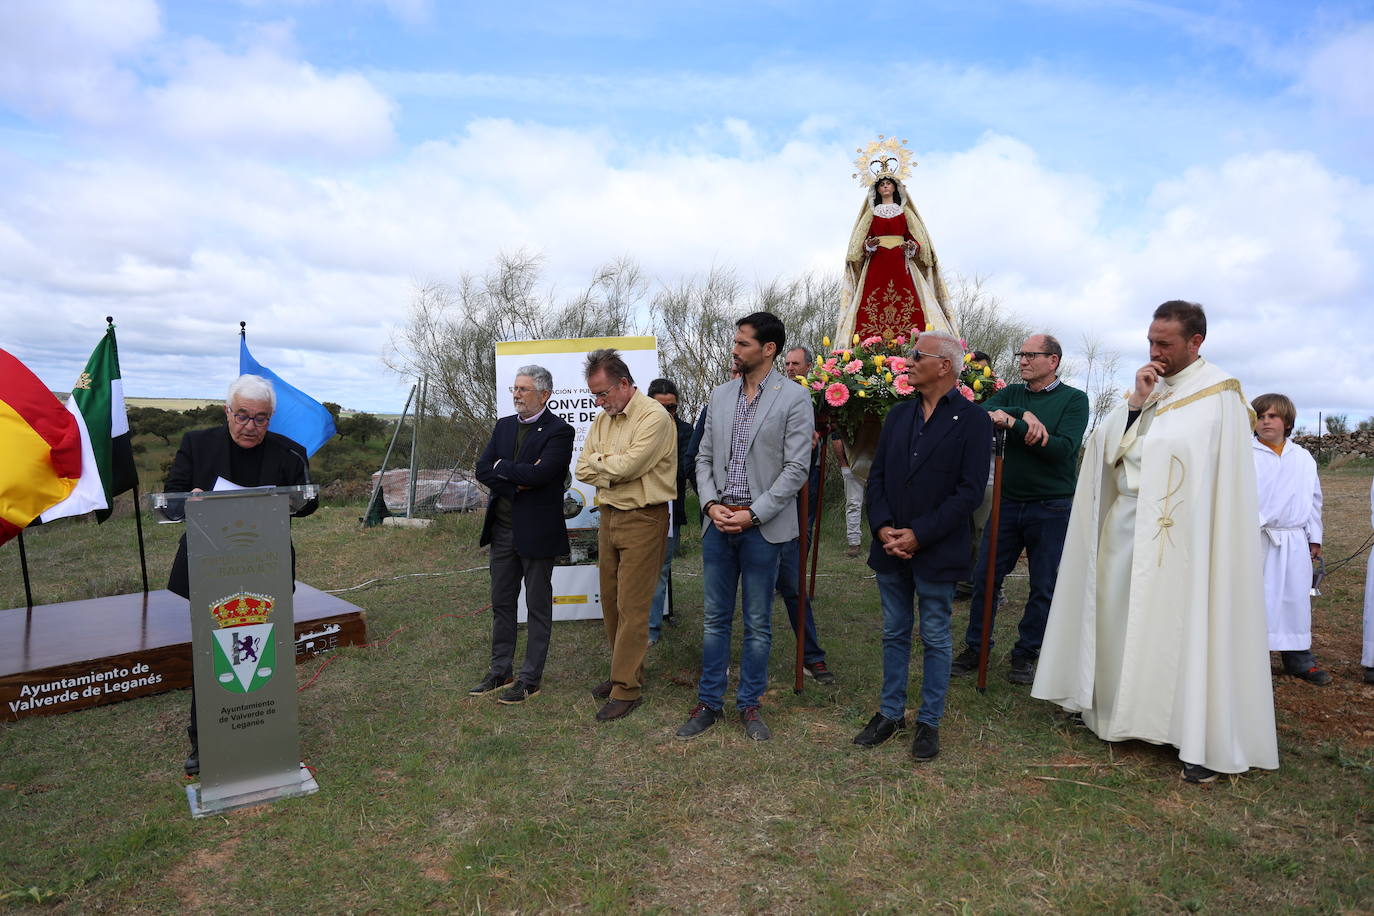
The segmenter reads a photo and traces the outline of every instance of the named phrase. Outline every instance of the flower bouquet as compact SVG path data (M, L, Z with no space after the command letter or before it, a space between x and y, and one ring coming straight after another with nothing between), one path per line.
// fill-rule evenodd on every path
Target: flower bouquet
M960 383L957 387L959 393L975 403L981 403L989 398L993 393L1006 387L1005 381L995 375L990 366L977 367L971 365L974 355L970 352L964 355L964 365L960 374Z
M900 335L890 338L877 336L861 339L856 334L850 348L830 350L828 358L818 359L809 375L796 377L798 381L810 389L818 418L843 432L847 441L855 443L860 428L867 419L880 422L894 405L916 393L907 373L908 336ZM822 341L827 350L831 346L829 337ZM919 333L912 329L913 337Z

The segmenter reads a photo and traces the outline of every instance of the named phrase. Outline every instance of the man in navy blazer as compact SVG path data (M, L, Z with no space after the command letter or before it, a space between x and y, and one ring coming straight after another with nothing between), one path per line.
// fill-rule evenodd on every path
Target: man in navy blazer
M923 658L922 696L911 753L917 760L928 760L939 754L939 727L950 676L952 653L950 622L955 583L970 575L970 537L968 520L983 498L994 430L987 414L955 390L964 352L959 340L944 332L925 332L915 341L907 375L920 395L893 408L886 418L867 484L870 523L874 536L868 565L875 570L883 613L883 683L880 709L853 742L868 747L879 745L904 726L913 624L913 601L918 601Z
M518 369L511 391L516 414L500 418L476 466L476 477L491 490L479 544L490 545L489 567L491 580L492 650L488 675L468 693L477 697L510 686L498 699L503 704L518 704L539 692L552 626L552 575L555 558L570 552L562 508L574 437L573 427L546 407L553 388L550 372L532 364ZM517 601L523 580L528 615L526 652L519 677L512 683L513 657L517 639Z

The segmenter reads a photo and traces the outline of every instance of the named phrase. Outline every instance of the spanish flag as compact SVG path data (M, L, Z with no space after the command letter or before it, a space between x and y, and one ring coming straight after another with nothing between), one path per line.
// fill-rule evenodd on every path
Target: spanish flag
M81 475L83 443L76 419L33 373L11 354L0 348L0 453L6 457L0 464L0 544L10 540L47 508L67 498L75 488Z

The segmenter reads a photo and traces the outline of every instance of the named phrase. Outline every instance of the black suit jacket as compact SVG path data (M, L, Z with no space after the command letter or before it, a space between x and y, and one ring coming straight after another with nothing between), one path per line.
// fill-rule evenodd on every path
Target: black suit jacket
M970 576L970 536L968 520L984 498L994 429L987 413L952 389L941 398L928 420L923 420L919 395L893 408L886 417L867 483L868 518L874 535L868 566L879 572L895 571L910 562L917 577L937 582L958 582ZM894 558L885 553L876 532L886 526L912 529L919 546L911 561Z
M230 479L230 449L234 448L227 425L187 432L181 441L164 486L165 492L188 492L194 489L212 490L217 478ZM269 431L259 447L264 450L258 480L233 480L241 486L290 486L309 483L308 460L304 448L292 440ZM182 535L166 587L175 594L189 598L189 585L186 550L186 536ZM302 516L311 514L318 506L313 500L295 515ZM294 546L292 551L294 581Z
M511 502L513 543L517 554L529 558L558 557L569 553L569 543L563 513L563 498L573 450L574 428L548 409L527 433L517 459L515 455L516 432L519 422L516 414L500 418L475 468L476 477L492 491L493 496L503 496ZM491 542L491 530L495 520L493 505L489 502L479 543L483 547Z

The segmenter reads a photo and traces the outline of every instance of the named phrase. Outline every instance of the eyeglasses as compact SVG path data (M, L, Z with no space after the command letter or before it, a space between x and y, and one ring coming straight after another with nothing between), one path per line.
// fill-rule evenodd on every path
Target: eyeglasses
M921 358L942 359L949 359L938 354L929 353L918 350L914 350L911 357L913 362L919 362Z
M666 410L672 413L676 413L679 405L675 404L671 404L669 405L664 405Z
M265 427L270 422L271 414L260 413L255 415L250 415L242 411L237 411L232 414L232 418L238 425L243 426L250 424L260 427Z
M1022 359L1030 360L1042 356L1047 357L1054 354L1047 351L1025 351L1012 354L1018 361Z
M619 388L621 380L617 380L612 386L601 392L591 392L595 402L596 401L601 401L608 397L610 393L611 393Z
M518 386L509 386L508 391L513 394L528 394L537 392L539 389L534 387Z

